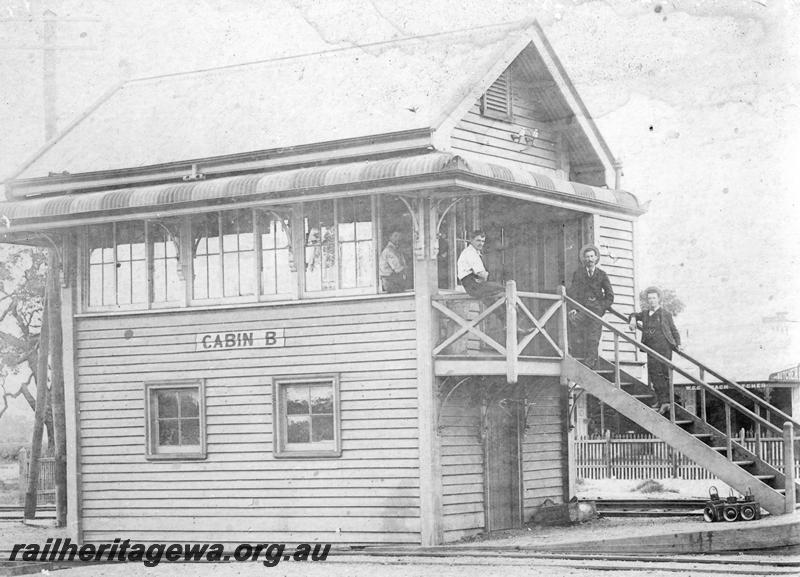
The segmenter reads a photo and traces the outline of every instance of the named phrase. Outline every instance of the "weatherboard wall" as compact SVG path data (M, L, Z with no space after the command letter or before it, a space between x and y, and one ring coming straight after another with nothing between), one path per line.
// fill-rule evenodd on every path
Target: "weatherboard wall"
M76 370L83 537L88 542L110 541L120 536L145 542L284 542L289 541L418 543L420 539L418 426L414 302L411 297L373 298L336 302L109 316L79 316L76 320ZM276 459L273 454L273 376L332 374L339 374L342 454L334 458ZM205 378L207 459L195 461L148 461L145 457L144 382ZM195 334L279 327L285 328L285 347L217 351L196 351Z

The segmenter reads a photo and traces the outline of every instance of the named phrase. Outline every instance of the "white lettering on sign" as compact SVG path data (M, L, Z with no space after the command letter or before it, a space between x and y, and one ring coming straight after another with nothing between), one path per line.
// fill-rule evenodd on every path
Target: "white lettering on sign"
M278 347L284 347L284 328L246 331L235 331L219 333L208 333L196 334L196 351L206 351L236 349Z

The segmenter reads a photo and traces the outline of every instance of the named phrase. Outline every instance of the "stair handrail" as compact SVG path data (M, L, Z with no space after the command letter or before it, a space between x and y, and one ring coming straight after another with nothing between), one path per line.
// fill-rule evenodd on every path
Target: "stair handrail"
M774 432L782 434L784 429L775 425L719 391L691 374L654 350L621 331L587 308L567 295L564 295L565 300L598 321L607 328L649 355L657 359L685 377L742 413L765 426ZM767 410L776 411L774 406L767 404ZM794 419L788 418L791 422L796 423Z
M786 421L792 422L796 426L800 426L800 422L768 402L764 399L762 399L734 380L725 377L718 372L708 366L682 350L675 349L675 352L705 372L711 374L730 387L767 410ZM609 312L613 315L628 322L628 317L609 306Z

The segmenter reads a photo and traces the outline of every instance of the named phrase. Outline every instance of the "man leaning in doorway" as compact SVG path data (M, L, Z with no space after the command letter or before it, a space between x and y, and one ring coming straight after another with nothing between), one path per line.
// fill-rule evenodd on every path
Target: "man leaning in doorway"
M637 329L637 321L641 322L642 338L642 343L667 359L672 360L672 350L682 350L680 336L673 319L672 315L661 306L662 298L662 292L656 287L648 287L645 292L649 311L645 312L633 313L628 317L631 330ZM671 401L670 396L670 367L652 355L648 355L647 363L648 367L648 379L656 394L656 403L651 407L663 414L669 410Z
M400 249L400 243L402 239L401 231L393 230L390 235L387 244L380 254L379 261L379 273L383 292L394 293L403 292L407 287L407 267L405 258Z
M582 247L579 254L582 266L575 271L567 295L601 318L614 302L613 289L606 273L597 266L600 254L599 250L595 245L589 244ZM602 333L601 321L580 310L573 308L568 315L570 323L569 334L570 351L573 356L580 359L590 368L594 368L598 360L598 348Z
M494 303L505 294L505 287L497 282L488 280L489 274L483 261L482 254L486 239L485 234L479 230L471 232L468 245L460 254L457 261L457 275L459 281L469 295L479 299L488 307ZM506 317L505 312L505 306L501 306L492 311L505 326ZM516 329L519 334L526 334L534 328L520 328Z

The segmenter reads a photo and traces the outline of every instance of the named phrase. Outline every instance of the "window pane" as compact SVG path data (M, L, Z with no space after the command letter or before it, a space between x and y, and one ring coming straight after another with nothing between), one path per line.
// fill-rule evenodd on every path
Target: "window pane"
M287 443L306 443L310 442L310 435L309 416L289 416L287 419Z
M134 261L132 264L132 281L133 283L131 295L131 299L133 303L143 303L147 302L146 280L146 262L143 260L139 261Z
M199 399L197 398L197 394L195 390L183 390L179 392L180 410L180 418L191 417L195 417L199 415Z
M332 414L333 410L333 388L329 385L323 385L321 386L313 386L309 388L311 403L311 412L315 414L325 413Z
M261 235L262 265L262 294L283 294L293 292L294 277L289 267L289 240L287 232L290 224L289 219L280 219L277 213L258 211L259 230Z
M219 265L219 230L218 213L195 215L191 222L193 255L193 297L199 299L221 297L221 283Z
M179 419L158 419L158 444L162 446L175 446L179 445L180 438L179 433Z
M152 277L153 302L165 302L174 301L180 299L178 271L177 248L178 239L174 236L170 230L177 230L177 223L153 221L148 223L148 236L151 247L152 261L151 265Z
M334 441L334 420L332 415L315 415L311 417L312 421L312 442L325 441Z
M191 419L180 419L180 445L200 445L200 431L199 418L195 418Z
M103 265L96 265L92 264L89 268L89 306L100 306L103 304L102 299L103 294L102 292L103 280L102 276L103 272Z
M221 212L223 258L224 296L237 296L254 294L254 251L252 209Z
M309 414L308 391L308 385L288 385L290 386L285 386L284 391L286 407L286 413L290 415L297 414Z
M103 298L102 300L104 305L116 304L115 277L115 266L113 261L103 265L103 271L102 275L103 281Z
M178 408L177 392L164 390L156 393L157 397L158 415L159 418L166 417L179 417Z
M131 304L131 263L123 261L117 263L116 271L117 273L117 302L120 304Z
M374 285L375 263L374 265L375 253L372 241L362 241L357 243L357 285L363 287Z
M352 288L356 286L356 268L355 243L349 242L341 245L340 252L341 271L340 272L340 284L342 288Z

